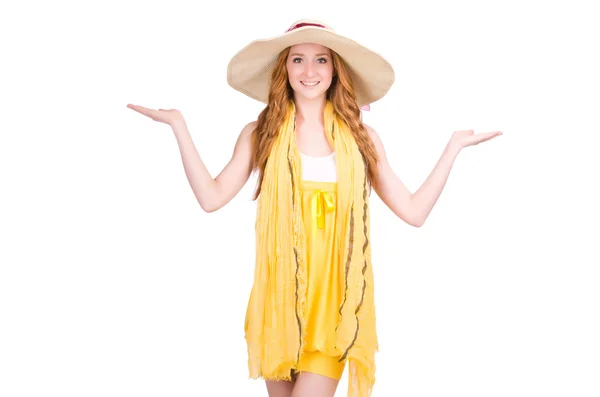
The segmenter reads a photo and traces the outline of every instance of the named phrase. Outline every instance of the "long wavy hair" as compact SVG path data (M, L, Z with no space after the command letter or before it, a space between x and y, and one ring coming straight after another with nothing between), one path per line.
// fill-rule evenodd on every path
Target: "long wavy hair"
M252 169L259 172L258 181L253 200L257 199L260 194L267 160L285 117L289 103L293 100L293 90L289 82L286 64L290 46L279 54L272 72L267 106L259 115L256 128L252 135ZM347 64L337 53L331 50L333 62L333 79L327 93L327 99L332 101L334 113L340 116L349 128L356 142L366 164L369 186L377 177L377 168L378 156L374 145L360 117L360 109L356 101L356 96L354 87Z

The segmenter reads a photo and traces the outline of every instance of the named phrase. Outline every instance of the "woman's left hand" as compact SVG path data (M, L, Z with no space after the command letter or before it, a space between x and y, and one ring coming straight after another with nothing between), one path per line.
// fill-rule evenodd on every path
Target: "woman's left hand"
M460 130L454 132L450 140L450 145L454 146L459 149L463 149L464 147L476 145L482 142L487 141L495 137L502 135L502 132L499 131L487 132L475 134L473 130Z

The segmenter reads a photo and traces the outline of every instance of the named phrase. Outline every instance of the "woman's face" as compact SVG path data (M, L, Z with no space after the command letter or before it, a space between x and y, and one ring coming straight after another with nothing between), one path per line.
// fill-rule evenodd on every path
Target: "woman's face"
M325 94L332 83L333 67L333 63L330 49L322 45L305 43L292 46L289 52L286 64L290 84L296 94L311 100Z

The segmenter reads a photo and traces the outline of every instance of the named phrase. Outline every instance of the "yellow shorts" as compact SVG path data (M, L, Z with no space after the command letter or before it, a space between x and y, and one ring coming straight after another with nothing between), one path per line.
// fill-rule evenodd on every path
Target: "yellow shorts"
M318 351L313 352L304 352L299 359L298 372L303 371L314 373L332 378L337 380L341 379L345 367L346 361L338 362L339 358L328 356Z

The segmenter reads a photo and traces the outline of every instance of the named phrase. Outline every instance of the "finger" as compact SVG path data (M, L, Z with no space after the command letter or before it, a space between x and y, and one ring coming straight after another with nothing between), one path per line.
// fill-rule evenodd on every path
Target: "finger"
M154 111L153 109L152 109L137 105L129 105L127 106L134 110L149 117L151 117L151 116Z
M487 141L499 135L499 131L493 131L495 132L491 132L479 134L477 135L480 135L478 142L479 143Z
M486 137L485 140L488 140L496 137L502 135L502 132L498 131L492 131L494 132L489 132Z
M127 107L131 109L136 111L141 112L143 107L142 107L138 105L128 104Z

